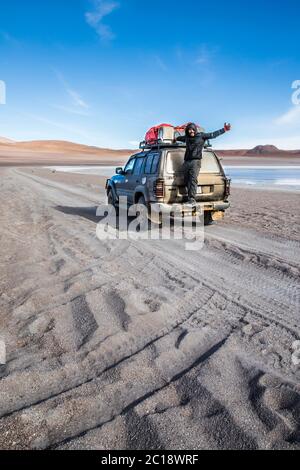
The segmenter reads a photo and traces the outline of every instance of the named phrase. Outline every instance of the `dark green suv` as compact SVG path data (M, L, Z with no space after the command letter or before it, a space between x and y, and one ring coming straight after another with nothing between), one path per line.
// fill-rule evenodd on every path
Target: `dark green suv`
M184 183L183 165L184 163L185 147L175 145L171 146L146 149L132 156L124 168L117 168L114 176L108 180L106 186L108 202L117 208L120 196L127 197L128 206L139 203L145 205L149 208L151 204L155 204L155 210L162 214L166 212L170 213L170 208L175 205L183 212L192 211L184 203L187 197L187 193ZM214 151L206 148L203 153L202 166L198 181L197 204L196 208L204 210L206 221L221 219L225 212L230 206L228 199L230 195L230 180L226 176L220 160Z

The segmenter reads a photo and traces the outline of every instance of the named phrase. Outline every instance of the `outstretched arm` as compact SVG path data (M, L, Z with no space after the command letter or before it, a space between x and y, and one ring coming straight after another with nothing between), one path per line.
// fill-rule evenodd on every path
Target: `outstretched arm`
M175 140L179 142L186 142L186 136L178 136Z
M207 140L214 139L227 132L231 130L231 125L226 123L225 123L223 128L217 131L210 133L203 133L203 138Z

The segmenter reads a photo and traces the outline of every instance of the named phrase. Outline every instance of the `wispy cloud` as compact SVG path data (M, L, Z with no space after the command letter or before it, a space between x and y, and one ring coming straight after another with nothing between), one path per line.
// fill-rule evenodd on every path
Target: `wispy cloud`
M88 104L84 101L78 92L70 88L66 88L66 90L72 101L73 105L79 107L87 109L89 108Z
M216 54L218 49L216 48L218 47L208 47L208 45L204 44L200 47L197 56L195 60L195 64L198 65L204 65L208 64L211 60Z
M90 116L90 113L82 109L78 109L66 106L60 105L52 105L52 107L60 111L66 112L66 113L75 115L86 116Z
M18 40L9 33L7 31L1 30L0 31L0 39L1 39L12 46L18 46L21 44L19 40Z
M54 72L57 78L64 88L64 89L70 100L71 104L73 108L65 107L66 106L61 106L59 107L64 108L65 112L67 109L72 111L73 114L87 114L85 111L89 109L89 105L87 103L77 91L72 87L70 85L65 78L62 73L56 70L54 70Z
M159 55L155 55L154 58L156 64L161 70L165 72L168 71L168 68L166 64L163 60Z
M300 123L300 105L296 106L296 105L292 107L288 110L288 111L280 116L275 120L275 124L280 125L287 125L291 126L299 125Z
M103 23L103 19L107 16L114 12L120 6L119 2L111 0L93 0L94 6L94 10L86 13L85 16L87 22L91 27L95 29L100 38L105 41L109 41L114 39L115 35L111 29L107 24Z
M51 120L39 115L31 113L23 112L19 113L21 114L27 118L32 119L38 122L45 124L45 125L57 128L66 132L74 134L86 139L90 139L91 136L86 133L81 129L79 129L73 126L70 126L60 122Z
M176 58L180 61L182 61L183 57L184 57L184 53L182 47L180 46L176 46L175 49L175 54Z

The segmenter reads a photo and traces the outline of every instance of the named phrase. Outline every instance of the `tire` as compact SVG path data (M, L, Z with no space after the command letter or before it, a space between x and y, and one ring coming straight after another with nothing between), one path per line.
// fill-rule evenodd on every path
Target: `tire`
M139 214L139 217L142 217L141 222L141 230L143 231L148 230L150 226L150 222L148 210L146 202L144 196L140 196L137 204L145 207L146 211L143 211L143 215Z
M213 223L212 213L211 211L207 211L206 213L205 211L204 218L204 225L206 226L213 225L214 221Z
M162 225L162 215L161 213L157 214L155 213L151 213L147 208L147 215L148 213L147 219L148 217L149 224L153 224L161 227ZM138 204L143 205L147 207L147 205L144 196L141 196L138 201Z
M119 211L119 209L114 198L112 191L110 190L108 193L107 197L108 201L108 204L114 207L115 211L116 211L116 215L118 215Z

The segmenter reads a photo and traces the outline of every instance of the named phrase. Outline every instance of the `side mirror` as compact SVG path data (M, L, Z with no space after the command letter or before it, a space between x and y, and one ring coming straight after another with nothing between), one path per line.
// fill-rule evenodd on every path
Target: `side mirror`
M121 167L117 167L116 170L116 174L121 175L125 174L124 173L123 168Z

